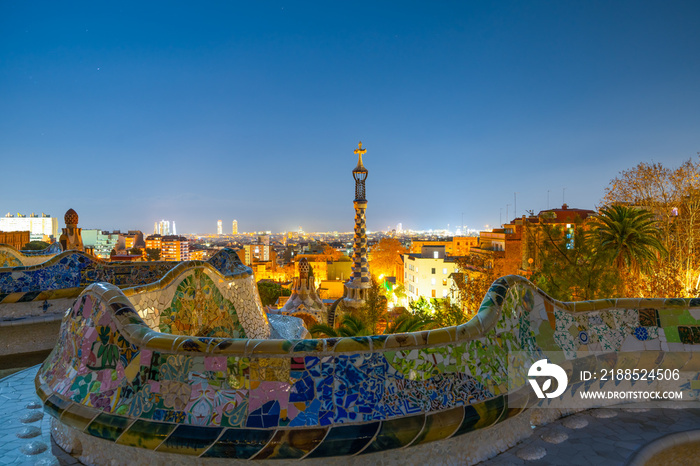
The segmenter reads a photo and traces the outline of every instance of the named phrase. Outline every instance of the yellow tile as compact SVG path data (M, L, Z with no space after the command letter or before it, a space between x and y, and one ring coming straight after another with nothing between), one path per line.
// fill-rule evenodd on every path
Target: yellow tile
M428 341L428 345L435 345L449 343L455 340L453 336L446 328L441 329L429 330ZM451 328L454 329L454 327Z
M370 346L370 339L367 337L346 337L339 340L333 350L335 352L365 352L369 350Z

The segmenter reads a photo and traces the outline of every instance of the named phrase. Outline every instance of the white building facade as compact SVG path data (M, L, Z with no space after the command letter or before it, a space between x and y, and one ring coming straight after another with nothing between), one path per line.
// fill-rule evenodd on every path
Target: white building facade
M30 231L30 241L43 241L47 236L58 240L58 219L42 213L40 216L33 214L29 216L18 214L14 216L8 213L5 217L0 218L0 231L6 232L17 231Z
M404 284L407 296L409 300L417 301L421 296L428 300L435 298L441 299L449 297L451 285L449 278L451 274L459 271L457 263L450 257L445 257L445 246L423 246L421 254L403 254L404 264Z

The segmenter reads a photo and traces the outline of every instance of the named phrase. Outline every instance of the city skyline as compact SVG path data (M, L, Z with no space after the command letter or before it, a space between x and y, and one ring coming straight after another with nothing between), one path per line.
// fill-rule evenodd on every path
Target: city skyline
M214 232L216 219L238 220L240 231L330 231L353 231L353 151L360 139L367 150L367 230L378 231L401 222L406 230L496 226L518 215L562 206L595 209L611 179L642 162L659 162L673 168L700 152L700 90L696 84L700 63L695 48L700 36L694 21L700 11L698 3L633 2L565 4L555 2L474 4L402 4L400 8L360 2L349 5L275 3L202 7L184 3L98 5L87 2L62 5L42 1L34 4L7 3L0 6L0 86L4 110L0 114L0 160L7 175L0 186L0 209L14 213L46 212L60 219L68 208L77 210L83 228L149 230L160 218L176 219L181 234Z

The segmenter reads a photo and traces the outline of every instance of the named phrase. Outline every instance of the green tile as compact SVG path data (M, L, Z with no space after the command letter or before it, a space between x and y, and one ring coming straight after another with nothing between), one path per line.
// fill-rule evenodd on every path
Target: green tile
M65 409L66 409L73 403L66 400L53 393L44 403L44 410L50 415L58 419L61 415Z
M112 415L105 413L101 413L93 420L87 428L86 431L90 435L102 438L106 440L115 441L124 431L133 420L125 417Z
M63 411L60 419L61 423L65 424L82 432L98 413L96 409L78 404L74 404Z
M116 442L120 444L155 450L177 426L176 424L169 424L138 419L135 423L131 425L127 431L122 434Z
M696 325L698 321L688 314L685 314L678 317L679 326L680 325Z
M666 338L667 342L676 342L680 343L680 338L677 327L673 326L669 326L671 327L665 327L663 328Z
M420 434L411 445L416 445L444 439L450 437L461 425L464 419L464 413L465 409L462 405L454 408L432 414L426 416L425 426Z

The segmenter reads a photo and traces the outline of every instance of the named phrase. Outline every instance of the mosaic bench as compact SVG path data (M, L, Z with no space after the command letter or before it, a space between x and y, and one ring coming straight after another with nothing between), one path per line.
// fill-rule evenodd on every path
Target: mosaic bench
M158 322L113 285L93 284L84 290L64 317L58 343L38 373L34 385L54 423L53 435L58 444L89 464L106 464L113 460L130 464L187 464L196 456L197 464L222 458L249 461L302 459L311 464L358 462L416 464L473 463L494 455L530 433L530 423L544 402L533 397L525 381L507 377L508 354L523 351L538 359L546 351L556 351L574 387L587 383L577 378L577 370L626 366L675 367L697 372L700 368L700 343L694 329L700 327L700 299L616 299L571 303L555 302L522 277L506 276L493 283L474 319L459 326L405 334L314 340L263 339L245 331L247 338L177 335L160 332L174 329L162 312ZM697 374L688 381L688 392L698 396ZM601 405L593 400L587 407ZM664 354L675 356L665 361Z
M166 261L148 262L107 262L77 251L68 251L52 256L47 260L45 256L31 256L39 259L43 258L42 262L32 265L23 265L0 268L0 356L53 348L58 333L61 317L87 285L99 282L111 283L121 288L140 287L139 292L153 291L165 286L186 270L198 267L207 267L217 270L226 277L249 271L240 261L236 253L229 249L224 249L207 261L170 262ZM28 335L32 338L23 338ZM150 285L147 289L142 287Z
M62 248L59 242L55 242L46 248L38 251L34 250L18 250L11 246L6 244L0 244L0 268L5 267L25 266L34 265L44 262L51 257L62 252Z

